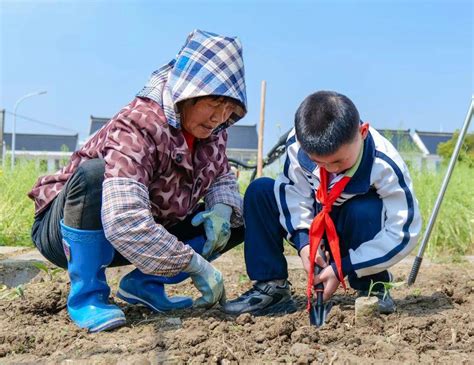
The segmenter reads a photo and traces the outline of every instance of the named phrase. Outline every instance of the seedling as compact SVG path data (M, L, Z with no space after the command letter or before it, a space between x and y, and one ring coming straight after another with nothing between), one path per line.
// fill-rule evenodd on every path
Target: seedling
M8 288L6 285L2 285L1 287L0 285L0 300L6 299L11 300L12 300L18 297L22 299L26 298L25 297L24 293L24 289L22 285L20 285L12 289Z
M50 281L53 281L54 277L59 273L63 271L65 271L61 268L54 268L52 269L50 268L45 264L41 262L36 262L32 264L40 270L46 273Z
M370 284L367 297L370 297L372 293L374 286L378 284L383 285L384 289L383 301L386 297L389 292L390 289L393 289L398 288L404 285L405 283L404 281L400 282L385 282L379 281L375 282L374 283L372 279Z
M24 289L22 285L20 285L14 288L14 293L19 297L22 299L24 299L25 298Z
M375 296L370 296L373 294L375 285L379 284L383 286L384 290L383 299L384 300L388 294L389 290L393 288L397 288L403 285L405 282L399 282L395 283L391 282L383 282L379 281L375 282L371 281L368 292L367 296L360 297L356 299L355 304L355 320L358 325L367 325L371 323L373 317L377 316L379 314L378 305L378 301L379 299Z

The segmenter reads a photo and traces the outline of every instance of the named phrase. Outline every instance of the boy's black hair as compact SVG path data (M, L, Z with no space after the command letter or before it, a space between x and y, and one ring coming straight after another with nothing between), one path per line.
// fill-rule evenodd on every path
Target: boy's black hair
M341 94L330 91L320 91L307 96L299 107L295 115L295 123L296 135L302 149L307 153L324 156L334 153L343 145L353 141L357 133L360 122L360 118L357 109L351 100L347 97Z

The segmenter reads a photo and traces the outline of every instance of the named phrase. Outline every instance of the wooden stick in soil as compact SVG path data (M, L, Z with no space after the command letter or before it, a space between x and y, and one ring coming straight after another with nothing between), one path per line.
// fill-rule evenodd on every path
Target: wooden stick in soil
M264 125L265 105L266 85L266 81L262 79L261 88L261 97L260 116L260 120L258 138L257 162L257 171L256 176L257 178L262 176L263 166L263 143Z

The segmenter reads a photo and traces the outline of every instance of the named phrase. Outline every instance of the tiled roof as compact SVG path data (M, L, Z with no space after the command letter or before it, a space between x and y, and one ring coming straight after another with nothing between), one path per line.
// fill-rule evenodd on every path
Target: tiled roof
M258 146L258 136L256 128L256 125L240 125L236 124L227 129L228 133L227 149L244 149L257 150Z
M95 117L91 115L90 120L91 118L91 121L89 135L91 135L95 133L97 131L111 119L109 118L105 118Z
M76 150L78 141L78 135L61 135L39 134L30 134L16 133L15 150L19 151L23 150L28 151L49 151L49 152L66 150L72 152ZM9 151L11 149L12 137L12 133L5 133L3 137Z
M421 131L415 130L415 131L425 146L428 150L430 154L437 154L437 148L439 144L445 142L449 140L453 137L453 133L445 132L433 132Z

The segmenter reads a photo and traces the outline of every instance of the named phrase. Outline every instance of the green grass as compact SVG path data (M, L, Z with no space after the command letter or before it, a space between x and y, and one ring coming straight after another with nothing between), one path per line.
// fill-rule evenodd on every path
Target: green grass
M426 251L429 257L444 258L452 258L456 256L474 253L474 195L472 189L472 183L474 179L474 168L470 168L463 163L456 165L452 175L437 217ZM423 220L423 233L429 220L445 174L445 168L440 173L418 172L411 173Z
M34 219L34 202L28 198L27 194L31 189L40 173L33 162L20 162L12 172L9 161L5 161L5 169L0 168L0 245L13 246L33 246L30 236L31 229Z
M474 254L474 195L472 191L472 183L474 179L474 169L459 163L455 168L429 242L426 253L433 258L448 259L452 260L461 255ZM0 169L0 245L15 245L32 246L30 235L31 226L34 219L34 204L26 195L30 190L40 173L33 163L27 163L23 162L18 165L12 173L9 168L9 163L4 171ZM412 172L412 176L423 219L423 233L430 216L444 176L444 170L439 173L427 172ZM244 193L250 179L250 173L242 172L239 181L241 192ZM275 177L278 172L273 168L265 169L265 175Z

